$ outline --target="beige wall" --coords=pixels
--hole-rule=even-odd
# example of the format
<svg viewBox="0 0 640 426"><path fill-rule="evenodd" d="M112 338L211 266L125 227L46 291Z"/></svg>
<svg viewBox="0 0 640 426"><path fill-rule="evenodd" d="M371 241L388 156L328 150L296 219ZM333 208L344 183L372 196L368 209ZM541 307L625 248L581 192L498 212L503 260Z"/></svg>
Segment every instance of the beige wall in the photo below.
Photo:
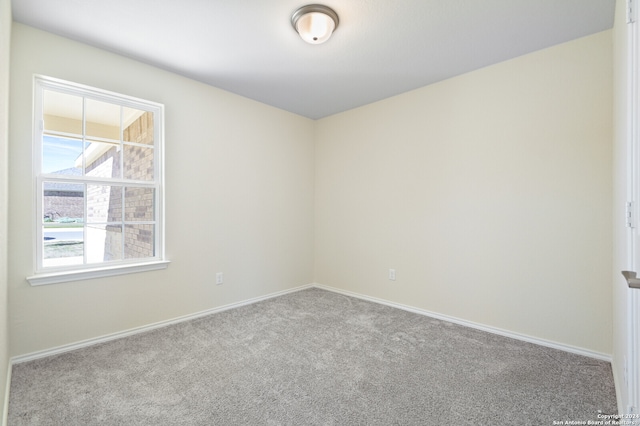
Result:
<svg viewBox="0 0 640 426"><path fill-rule="evenodd" d="M8 144L9 65L11 28L12 22L10 0L0 0L0 407L4 406L8 382L7 377L9 365L9 352L7 278L7 233L8 229L7 212L8 193L7 174L8 163L7 158ZM0 424L4 424L3 419L3 410L0 414Z"/></svg>
<svg viewBox="0 0 640 426"><path fill-rule="evenodd" d="M11 345L11 355L21 355L164 320L308 284L313 281L313 194L314 190L313 155L313 121L196 82L113 54L14 23L12 37L11 75L10 160L9 241L11 248L9 273ZM65 79L165 104L166 154L166 251L171 263L167 270L32 288L24 278L33 273L33 210L31 163L32 78L34 73ZM225 284L216 287L213 275L218 271L224 272Z"/></svg>
<svg viewBox="0 0 640 426"><path fill-rule="evenodd" d="M508 61L316 122L316 282L346 290L525 335L611 355L612 181L611 177L612 55L612 33L607 31ZM389 268L396 268L397 281L387 279Z"/></svg>
<svg viewBox="0 0 640 426"><path fill-rule="evenodd" d="M616 5L616 13L613 34L614 53L613 58L614 70L613 115L614 119L613 128L614 133L613 178L613 226L614 234L613 257L613 358L612 365L614 376L616 380L619 408L622 412L626 412L628 406L633 404L629 390L624 378L629 347L627 333L628 301L631 295L630 290L619 271L626 270L632 270L633 266L629 261L628 238L628 230L624 221L626 201L630 199L630 189L627 181L628 137L627 131L628 109L628 52L626 14L626 0L617 0Z"/></svg>

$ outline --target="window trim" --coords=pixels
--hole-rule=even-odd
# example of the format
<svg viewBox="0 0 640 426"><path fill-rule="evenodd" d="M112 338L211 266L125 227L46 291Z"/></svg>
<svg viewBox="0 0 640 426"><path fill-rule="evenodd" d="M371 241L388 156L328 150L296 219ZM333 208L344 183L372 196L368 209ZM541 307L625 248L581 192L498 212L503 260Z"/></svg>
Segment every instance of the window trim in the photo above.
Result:
<svg viewBox="0 0 640 426"><path fill-rule="evenodd" d="M33 125L32 144L33 148L32 185L34 204L32 226L35 226L35 237L33 241L33 275L27 278L28 283L35 286L141 272L166 268L170 262L166 260L164 240L165 236L164 169L164 105L158 103L68 81L41 75L34 75L33 84ZM50 179L51 175L42 173L43 122L43 94L46 89L116 104L122 107L129 107L151 112L154 116L154 182L131 180L126 182L138 186L151 186L156 190L155 209L155 221L154 256L138 259L124 259L102 263L43 267L43 229L42 225L43 203L43 184ZM92 176L83 176L81 183L91 183ZM85 218L83 227L87 227L87 218ZM113 183L121 183L122 179Z"/></svg>
<svg viewBox="0 0 640 426"><path fill-rule="evenodd" d="M170 261L165 260L160 261L138 262L134 264L122 265L94 268L86 268L67 271L40 273L26 278L29 283L33 286L47 285L52 284L76 281L90 279L113 276L142 272L164 269L168 267Z"/></svg>

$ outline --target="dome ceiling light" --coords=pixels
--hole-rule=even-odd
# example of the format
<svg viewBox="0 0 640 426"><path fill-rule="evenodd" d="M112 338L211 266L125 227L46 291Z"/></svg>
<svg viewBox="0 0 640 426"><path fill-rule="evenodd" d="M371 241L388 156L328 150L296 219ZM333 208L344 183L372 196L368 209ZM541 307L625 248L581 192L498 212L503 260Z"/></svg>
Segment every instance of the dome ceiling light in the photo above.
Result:
<svg viewBox="0 0 640 426"><path fill-rule="evenodd" d="M338 26L339 20L337 13L329 7L318 4L311 4L302 7L295 11L291 18L291 23L302 39L308 43L313 44L320 44L326 42L331 36L333 32Z"/></svg>

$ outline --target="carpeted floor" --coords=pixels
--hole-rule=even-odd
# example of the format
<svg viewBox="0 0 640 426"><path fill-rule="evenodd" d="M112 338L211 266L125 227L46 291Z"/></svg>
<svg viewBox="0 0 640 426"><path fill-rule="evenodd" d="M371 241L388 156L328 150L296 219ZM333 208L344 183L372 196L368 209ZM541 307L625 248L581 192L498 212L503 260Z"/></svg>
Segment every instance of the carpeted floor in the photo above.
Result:
<svg viewBox="0 0 640 426"><path fill-rule="evenodd" d="M9 411L9 425L348 425L552 425L554 421L596 421L599 410L608 415L617 411L611 368L608 363L506 338L319 289L309 289L210 316L56 356L13 366Z"/></svg>

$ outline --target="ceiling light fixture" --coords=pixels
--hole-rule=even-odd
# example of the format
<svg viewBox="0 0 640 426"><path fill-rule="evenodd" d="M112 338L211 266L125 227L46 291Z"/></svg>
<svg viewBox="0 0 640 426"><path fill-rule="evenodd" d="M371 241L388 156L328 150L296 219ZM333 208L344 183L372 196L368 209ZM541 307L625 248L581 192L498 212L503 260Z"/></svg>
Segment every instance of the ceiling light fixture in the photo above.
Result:
<svg viewBox="0 0 640 426"><path fill-rule="evenodd" d="M299 34L302 39L308 43L313 44L321 44L328 40L338 25L339 21L337 13L327 6L316 4L310 4L302 7L295 11L291 18L291 22L294 28Z"/></svg>

